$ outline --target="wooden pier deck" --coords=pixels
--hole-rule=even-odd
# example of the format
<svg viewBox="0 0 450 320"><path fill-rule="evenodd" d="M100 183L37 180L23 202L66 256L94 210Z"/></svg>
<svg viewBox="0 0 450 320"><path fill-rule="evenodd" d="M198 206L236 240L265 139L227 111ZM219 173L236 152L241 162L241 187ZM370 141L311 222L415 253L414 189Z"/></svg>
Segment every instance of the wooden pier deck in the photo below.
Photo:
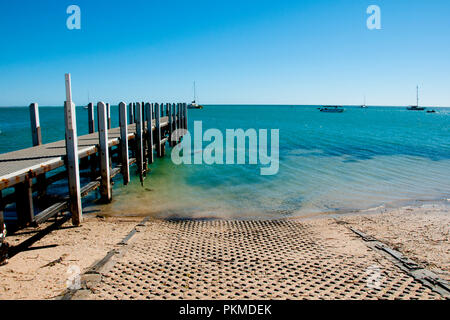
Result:
<svg viewBox="0 0 450 320"><path fill-rule="evenodd" d="M30 173L34 176L42 174L63 166L66 155L66 147L65 140L62 140L7 153L0 154L0 190L13 186L24 181ZM97 152L99 148L99 132L89 134L78 137L78 155L79 159L87 157ZM109 140L108 145L110 147L119 145L120 139L120 128L108 129ZM128 127L128 136L129 140L134 139L136 134L136 124L130 124ZM168 116L161 118L161 127L163 128L169 125ZM153 120L152 130L156 128L155 124L156 120Z"/></svg>

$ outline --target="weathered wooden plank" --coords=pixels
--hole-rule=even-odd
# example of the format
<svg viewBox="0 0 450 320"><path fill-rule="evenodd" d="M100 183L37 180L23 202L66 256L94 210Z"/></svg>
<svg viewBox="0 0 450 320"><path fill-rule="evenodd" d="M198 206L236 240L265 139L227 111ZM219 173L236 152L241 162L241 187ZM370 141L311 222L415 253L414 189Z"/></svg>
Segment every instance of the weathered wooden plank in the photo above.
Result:
<svg viewBox="0 0 450 320"><path fill-rule="evenodd" d="M147 141L147 157L148 161L150 164L154 162L153 151L153 117L152 106L150 103L146 103L145 107L146 111L146 115L147 137L146 135Z"/></svg>
<svg viewBox="0 0 450 320"><path fill-rule="evenodd" d="M128 184L130 180L129 163L128 135L128 127L126 103L122 102L119 105L119 113L120 135L120 142L121 162L122 166L121 170L122 172L124 186Z"/></svg>
<svg viewBox="0 0 450 320"><path fill-rule="evenodd" d="M107 108L104 102L99 102L97 106L99 123L99 148L100 164L101 182L100 193L102 201L106 202L110 202L112 198L111 186L110 169L110 164L109 149L108 140L107 117Z"/></svg>
<svg viewBox="0 0 450 320"><path fill-rule="evenodd" d="M70 200L70 211L72 215L72 223L75 225L80 225L82 221L82 212L80 188L79 163L78 152L78 142L76 122L75 106L72 101L71 84L71 79L70 74L66 74L65 77L66 94L65 109L65 120L67 165Z"/></svg>
<svg viewBox="0 0 450 320"><path fill-rule="evenodd" d="M143 184L144 176L144 165L143 142L143 118L142 113L143 107L142 109L141 103L137 102L136 105L136 147L137 167L138 173L140 180L141 184Z"/></svg>

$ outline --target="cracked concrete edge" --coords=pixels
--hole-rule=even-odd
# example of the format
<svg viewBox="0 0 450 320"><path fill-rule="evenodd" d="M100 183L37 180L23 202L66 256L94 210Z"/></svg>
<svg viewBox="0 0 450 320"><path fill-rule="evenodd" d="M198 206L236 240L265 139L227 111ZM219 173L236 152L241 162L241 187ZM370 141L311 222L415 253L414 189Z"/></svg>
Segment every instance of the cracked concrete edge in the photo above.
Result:
<svg viewBox="0 0 450 320"><path fill-rule="evenodd" d="M122 247L119 249L112 249L101 259L92 264L85 273L80 276L80 288L76 289L67 289L60 295L55 298L55 300L82 300L89 299L91 293L92 293L91 289L97 285L102 281L102 277L111 270L119 259L123 257L126 252L130 249L131 245L130 241L136 234L140 232L139 228L144 227L149 219L149 217L146 217L129 232L117 245Z"/></svg>
<svg viewBox="0 0 450 320"><path fill-rule="evenodd" d="M343 225L363 240L366 245L371 249L381 254L392 262L403 271L427 287L441 295L444 299L450 300L450 284L433 272L424 268L414 261L408 258L398 251L389 247L387 244L350 226L347 222L335 218L335 222L340 225Z"/></svg>

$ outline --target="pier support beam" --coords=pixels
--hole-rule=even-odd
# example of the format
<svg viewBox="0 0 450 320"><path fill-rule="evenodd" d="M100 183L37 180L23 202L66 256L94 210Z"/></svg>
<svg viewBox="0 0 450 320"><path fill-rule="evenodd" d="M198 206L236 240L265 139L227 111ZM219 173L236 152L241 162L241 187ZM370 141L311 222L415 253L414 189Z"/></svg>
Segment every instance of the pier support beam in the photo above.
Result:
<svg viewBox="0 0 450 320"><path fill-rule="evenodd" d="M140 179L141 185L143 185L144 173L144 165L143 142L143 117L142 113L143 109L141 105L142 104L138 102L136 105L136 150L137 162L138 174Z"/></svg>
<svg viewBox="0 0 450 320"><path fill-rule="evenodd" d="M108 103L106 103L107 115L107 129L111 129L111 113L110 104Z"/></svg>
<svg viewBox="0 0 450 320"><path fill-rule="evenodd" d="M160 106L157 102L155 105L155 113L156 119L155 117L156 126L155 131L156 145L156 149L157 157L160 158L163 156L162 150L161 139L161 135L160 116L161 112L160 111Z"/></svg>
<svg viewBox="0 0 450 320"><path fill-rule="evenodd" d="M37 146L42 144L42 140L40 123L39 116L38 104L37 103L33 103L29 105L30 112L31 130L32 134L32 138L33 146Z"/></svg>
<svg viewBox="0 0 450 320"><path fill-rule="evenodd" d="M133 105L131 102L129 105L129 124L133 124L134 118L134 110Z"/></svg>
<svg viewBox="0 0 450 320"><path fill-rule="evenodd" d="M150 164L154 162L153 151L153 117L152 106L149 102L145 104L147 127L147 137L146 135L147 143L147 155L148 163L151 163Z"/></svg>
<svg viewBox="0 0 450 320"><path fill-rule="evenodd" d="M81 224L82 220L82 210L80 188L79 162L78 151L78 142L76 122L75 106L72 101L71 84L71 79L70 74L65 74L66 100L64 105L65 117L66 148L68 177L70 201L70 211L72 215L72 223L77 226Z"/></svg>
<svg viewBox="0 0 450 320"><path fill-rule="evenodd" d="M28 226L34 219L34 209L32 191L32 177L27 177L23 183L18 184L14 187L15 191L16 203L16 207L17 221L19 226L22 227Z"/></svg>
<svg viewBox="0 0 450 320"><path fill-rule="evenodd" d="M182 129L183 128L182 125L182 121L181 117L182 113L181 111L182 107L181 103L176 104L178 105L177 115L178 119L177 120L178 124L178 128ZM181 132L178 136L178 138L177 142L179 143L181 140Z"/></svg>
<svg viewBox="0 0 450 320"><path fill-rule="evenodd" d="M94 107L93 103L88 103L88 132L90 133L94 133L95 131L95 122L94 111Z"/></svg>
<svg viewBox="0 0 450 320"><path fill-rule="evenodd" d="M175 146L177 142L177 134L175 133L178 128L177 126L176 115L176 105L174 102L172 105L172 120L174 136L172 141L172 145Z"/></svg>
<svg viewBox="0 0 450 320"><path fill-rule="evenodd" d="M99 133L99 146L101 181L100 192L102 201L106 202L110 202L112 198L111 186L110 169L110 163L108 139L107 118L107 108L105 103L99 102L97 106L98 113Z"/></svg>
<svg viewBox="0 0 450 320"><path fill-rule="evenodd" d="M41 128L40 125L38 103L33 103L29 105L30 113L31 129L33 146L37 146L42 144ZM45 196L47 187L45 177L45 173L40 175L36 178L37 182L38 192L39 197Z"/></svg>
<svg viewBox="0 0 450 320"><path fill-rule="evenodd" d="M188 112L187 105L188 104L184 103L184 129L188 130Z"/></svg>
<svg viewBox="0 0 450 320"><path fill-rule="evenodd" d="M94 108L94 104L92 103L88 103L88 131L90 134L95 132L95 123ZM96 172L97 170L97 158L95 154L93 154L89 156L90 167L91 169L91 179L95 179L97 176Z"/></svg>
<svg viewBox="0 0 450 320"><path fill-rule="evenodd" d="M173 128L172 113L172 103L168 104L168 123L169 141L169 146L171 147L175 146L174 145L172 141Z"/></svg>
<svg viewBox="0 0 450 320"><path fill-rule="evenodd" d="M127 110L127 105L122 101L119 105L119 113L120 135L120 143L121 163L122 167L121 169L123 180L124 185L128 184L130 180L129 165L128 139L128 133Z"/></svg>

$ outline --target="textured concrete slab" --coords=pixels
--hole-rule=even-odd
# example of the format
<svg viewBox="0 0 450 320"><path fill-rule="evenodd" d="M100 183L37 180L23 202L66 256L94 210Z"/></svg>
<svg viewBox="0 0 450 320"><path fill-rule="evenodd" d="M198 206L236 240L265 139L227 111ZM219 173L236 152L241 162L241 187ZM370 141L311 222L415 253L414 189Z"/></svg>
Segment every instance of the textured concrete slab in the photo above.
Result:
<svg viewBox="0 0 450 320"><path fill-rule="evenodd" d="M442 299L440 295L418 281L381 254L367 247L360 238L344 226L331 222L321 228L313 223L292 220L270 221L167 221L155 220L147 222L134 237L125 254L117 258L113 267L103 274L100 281L91 286L89 296L84 292L82 298L97 299Z"/></svg>

